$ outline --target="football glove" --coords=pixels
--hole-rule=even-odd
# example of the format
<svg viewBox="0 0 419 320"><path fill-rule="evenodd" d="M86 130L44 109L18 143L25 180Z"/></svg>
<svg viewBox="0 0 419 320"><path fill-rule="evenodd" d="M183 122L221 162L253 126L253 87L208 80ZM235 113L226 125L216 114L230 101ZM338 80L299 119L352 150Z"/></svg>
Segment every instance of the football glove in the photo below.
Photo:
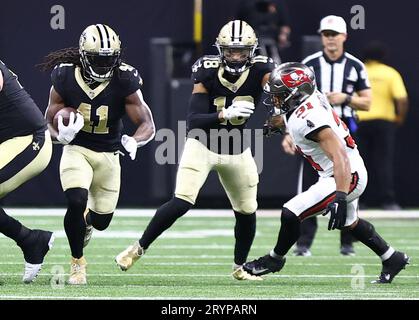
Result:
<svg viewBox="0 0 419 320"><path fill-rule="evenodd" d="M63 118L60 114L58 117L58 133L57 140L63 144L69 144L75 137L84 125L84 121L83 117L80 113L75 114L71 111L69 118L69 122L67 126L66 127L63 123Z"/></svg>
<svg viewBox="0 0 419 320"><path fill-rule="evenodd" d="M121 143L122 145L126 150L129 153L131 160L134 160L136 156L138 145L136 140L132 137L127 135L123 135L121 139Z"/></svg>
<svg viewBox="0 0 419 320"><path fill-rule="evenodd" d="M335 200L330 203L327 206L326 212L322 215L324 216L330 212L330 217L328 226L328 230L333 230L337 228L340 229L345 225L347 214L347 193L338 191L337 190Z"/></svg>
<svg viewBox="0 0 419 320"><path fill-rule="evenodd" d="M255 109L254 103L253 103L246 101L236 101L226 109L223 109L223 117L225 120L229 120L233 119L236 120L240 118L241 119L247 119L253 114L253 110Z"/></svg>

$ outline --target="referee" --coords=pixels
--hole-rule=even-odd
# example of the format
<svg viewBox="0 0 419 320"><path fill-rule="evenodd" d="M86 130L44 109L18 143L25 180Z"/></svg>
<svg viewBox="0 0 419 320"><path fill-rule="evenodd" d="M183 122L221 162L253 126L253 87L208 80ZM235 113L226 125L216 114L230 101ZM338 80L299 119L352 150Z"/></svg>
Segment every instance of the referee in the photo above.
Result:
<svg viewBox="0 0 419 320"><path fill-rule="evenodd" d="M336 112L348 127L352 136L356 135L357 127L357 121L356 110L368 111L371 103L371 91L364 64L359 60L344 50L344 43L347 38L347 27L343 18L338 16L331 15L323 18L320 23L320 29L318 30L321 35L323 50L306 57L302 62L313 69L315 73L318 89L325 94ZM294 252L296 255L305 256L311 255L310 249L317 229L317 217L304 220L301 225L301 235L297 242L297 246ZM302 168L300 175L299 192L307 190L309 186L315 183L318 178L317 174L307 161L303 161ZM352 236L347 232L341 231L341 254L346 255L354 255ZM284 144L289 139L284 139Z"/></svg>

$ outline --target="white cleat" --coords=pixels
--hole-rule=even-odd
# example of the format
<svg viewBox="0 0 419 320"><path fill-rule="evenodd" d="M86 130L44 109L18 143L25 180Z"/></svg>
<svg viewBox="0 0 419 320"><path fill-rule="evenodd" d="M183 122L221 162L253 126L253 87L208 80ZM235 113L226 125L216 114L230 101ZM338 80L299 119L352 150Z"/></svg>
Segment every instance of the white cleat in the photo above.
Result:
<svg viewBox="0 0 419 320"><path fill-rule="evenodd" d="M72 257L70 275L68 282L68 284L73 285L86 285L87 283L86 269L87 263L84 257L82 257L78 259Z"/></svg>
<svg viewBox="0 0 419 320"><path fill-rule="evenodd" d="M237 280L243 280L258 281L262 281L263 279L262 277L258 276L252 275L247 272L240 266L240 267L234 269L234 272L232 273L232 277Z"/></svg>
<svg viewBox="0 0 419 320"><path fill-rule="evenodd" d="M115 261L120 269L123 271L127 271L140 257L144 255L145 251L140 245L138 240L135 243L127 248L119 254L116 256Z"/></svg>
<svg viewBox="0 0 419 320"><path fill-rule="evenodd" d="M40 230L32 230L31 233L30 238L33 242L24 250L25 262L25 267L24 274L22 280L24 283L28 284L34 281L38 275L42 268L44 258L53 245L55 238L54 234L52 232ZM34 263L27 262L29 261L34 262Z"/></svg>

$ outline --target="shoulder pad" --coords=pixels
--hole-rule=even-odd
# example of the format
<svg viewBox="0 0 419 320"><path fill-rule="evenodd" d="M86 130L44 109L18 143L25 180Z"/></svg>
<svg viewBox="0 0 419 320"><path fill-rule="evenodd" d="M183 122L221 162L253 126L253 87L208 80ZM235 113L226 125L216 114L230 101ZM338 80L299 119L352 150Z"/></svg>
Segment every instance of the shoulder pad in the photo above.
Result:
<svg viewBox="0 0 419 320"><path fill-rule="evenodd" d="M199 71L201 69L218 69L221 63L221 59L219 56L215 55L205 55L197 60L193 65L192 68L192 72L195 73Z"/></svg>
<svg viewBox="0 0 419 320"><path fill-rule="evenodd" d="M119 79L125 81L138 81L140 84L141 87L143 83L143 81L141 77L140 74L136 68L130 65L122 62L118 69Z"/></svg>

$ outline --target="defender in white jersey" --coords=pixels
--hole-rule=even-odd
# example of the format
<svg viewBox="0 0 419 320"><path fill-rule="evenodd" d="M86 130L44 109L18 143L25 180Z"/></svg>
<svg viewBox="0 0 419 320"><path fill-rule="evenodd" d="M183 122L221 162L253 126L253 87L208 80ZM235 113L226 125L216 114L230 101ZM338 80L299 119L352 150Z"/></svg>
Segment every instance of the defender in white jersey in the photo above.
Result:
<svg viewBox="0 0 419 320"><path fill-rule="evenodd" d="M264 89L269 96L269 102L265 103L272 107L272 118L268 120L272 127L284 126L292 138L297 150L307 159L319 174L319 180L305 192L299 194L284 204L281 217L281 226L276 246L270 253L256 260L244 264L244 270L253 275L263 275L281 270L285 263L285 255L296 241L300 233L300 224L302 220L317 215L330 213L328 230L347 228L354 237L374 251L382 259L382 269L381 274L375 283L390 283L393 279L409 262L409 258L405 253L396 251L383 240L375 230L372 224L358 217L358 201L359 197L365 189L367 182L367 172L354 140L351 136L347 127L335 113L325 97L316 89L315 77L310 68L300 63L285 63L274 69Z"/></svg>

